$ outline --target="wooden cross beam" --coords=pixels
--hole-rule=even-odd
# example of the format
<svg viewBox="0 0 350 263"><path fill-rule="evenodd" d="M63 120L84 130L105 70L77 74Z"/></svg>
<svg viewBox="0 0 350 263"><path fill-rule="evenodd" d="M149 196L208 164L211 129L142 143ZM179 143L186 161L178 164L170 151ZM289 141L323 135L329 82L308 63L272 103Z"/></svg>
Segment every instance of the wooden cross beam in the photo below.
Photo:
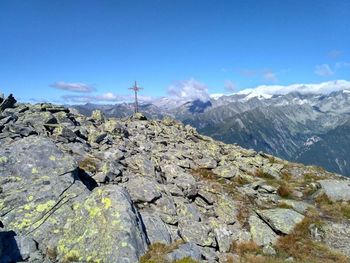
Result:
<svg viewBox="0 0 350 263"><path fill-rule="evenodd" d="M137 82L135 80L135 83L133 87L129 88L129 89L134 91L135 97L135 105L134 110L136 114L139 110L138 101L138 96L137 98L138 91L142 90L143 88L137 86Z"/></svg>

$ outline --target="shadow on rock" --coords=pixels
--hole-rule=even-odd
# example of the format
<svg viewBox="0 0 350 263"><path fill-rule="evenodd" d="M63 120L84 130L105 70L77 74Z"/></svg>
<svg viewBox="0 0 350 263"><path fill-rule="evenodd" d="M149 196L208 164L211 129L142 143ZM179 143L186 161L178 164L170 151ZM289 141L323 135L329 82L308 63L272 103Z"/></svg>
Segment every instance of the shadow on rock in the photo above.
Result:
<svg viewBox="0 0 350 263"><path fill-rule="evenodd" d="M16 262L23 261L20 251L15 238L16 234L14 231L3 231L5 232L0 232L0 263L11 263Z"/></svg>
<svg viewBox="0 0 350 263"><path fill-rule="evenodd" d="M87 173L83 169L79 168L78 168L76 172L75 171L74 179L77 180L81 181L87 188L87 189L91 191L98 186L97 182Z"/></svg>

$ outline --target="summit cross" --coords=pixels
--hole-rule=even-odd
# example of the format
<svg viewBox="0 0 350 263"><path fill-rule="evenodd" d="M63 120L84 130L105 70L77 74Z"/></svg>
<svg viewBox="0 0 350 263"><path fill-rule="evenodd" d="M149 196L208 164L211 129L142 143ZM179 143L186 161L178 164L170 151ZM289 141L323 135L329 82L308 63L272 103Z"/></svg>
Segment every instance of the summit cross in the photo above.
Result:
<svg viewBox="0 0 350 263"><path fill-rule="evenodd" d="M137 82L135 80L135 83L133 87L129 88L129 89L134 91L135 95L135 103L134 110L136 114L139 110L138 101L138 96L137 98L138 91L142 90L143 88L137 86Z"/></svg>

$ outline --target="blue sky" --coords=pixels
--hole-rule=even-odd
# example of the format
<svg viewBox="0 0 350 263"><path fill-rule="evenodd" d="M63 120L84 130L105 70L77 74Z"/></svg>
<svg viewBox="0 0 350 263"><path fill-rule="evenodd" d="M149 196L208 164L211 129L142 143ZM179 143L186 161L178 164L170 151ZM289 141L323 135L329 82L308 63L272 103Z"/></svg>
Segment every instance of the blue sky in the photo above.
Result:
<svg viewBox="0 0 350 263"><path fill-rule="evenodd" d="M6 94L11 93L25 101L46 100L61 102L93 100L117 101L130 92L126 89L136 80L145 88L141 93L145 96L166 96L168 89L182 89L183 85L192 85L207 88L210 93L219 93L248 88L264 84L288 85L294 83L315 83L339 79L350 80L350 0L305 0L301 1L281 0L226 0L137 0L94 0L0 0L0 91Z"/></svg>

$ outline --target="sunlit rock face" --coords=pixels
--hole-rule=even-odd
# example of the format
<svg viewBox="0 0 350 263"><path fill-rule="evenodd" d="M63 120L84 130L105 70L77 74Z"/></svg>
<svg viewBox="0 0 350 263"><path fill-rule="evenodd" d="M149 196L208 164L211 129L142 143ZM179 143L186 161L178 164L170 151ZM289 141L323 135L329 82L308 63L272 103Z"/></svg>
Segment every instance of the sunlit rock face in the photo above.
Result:
<svg viewBox="0 0 350 263"><path fill-rule="evenodd" d="M317 168L291 163L270 155L219 142L198 133L194 128L167 117L162 120L148 119L141 113L121 119L108 118L98 111L87 117L60 106L48 104L18 104L14 102L5 105L0 112L0 262L170 262L182 259L203 262L223 262L228 259L245 260L250 257L258 255L268 262L273 257L282 260L293 257L297 260L319 260L332 258L336 263L347 259L340 252L350 257L348 237L343 234L348 230L350 206L346 191L349 180ZM293 245L287 246L288 240L296 240L311 251L310 255L297 251Z"/></svg>

